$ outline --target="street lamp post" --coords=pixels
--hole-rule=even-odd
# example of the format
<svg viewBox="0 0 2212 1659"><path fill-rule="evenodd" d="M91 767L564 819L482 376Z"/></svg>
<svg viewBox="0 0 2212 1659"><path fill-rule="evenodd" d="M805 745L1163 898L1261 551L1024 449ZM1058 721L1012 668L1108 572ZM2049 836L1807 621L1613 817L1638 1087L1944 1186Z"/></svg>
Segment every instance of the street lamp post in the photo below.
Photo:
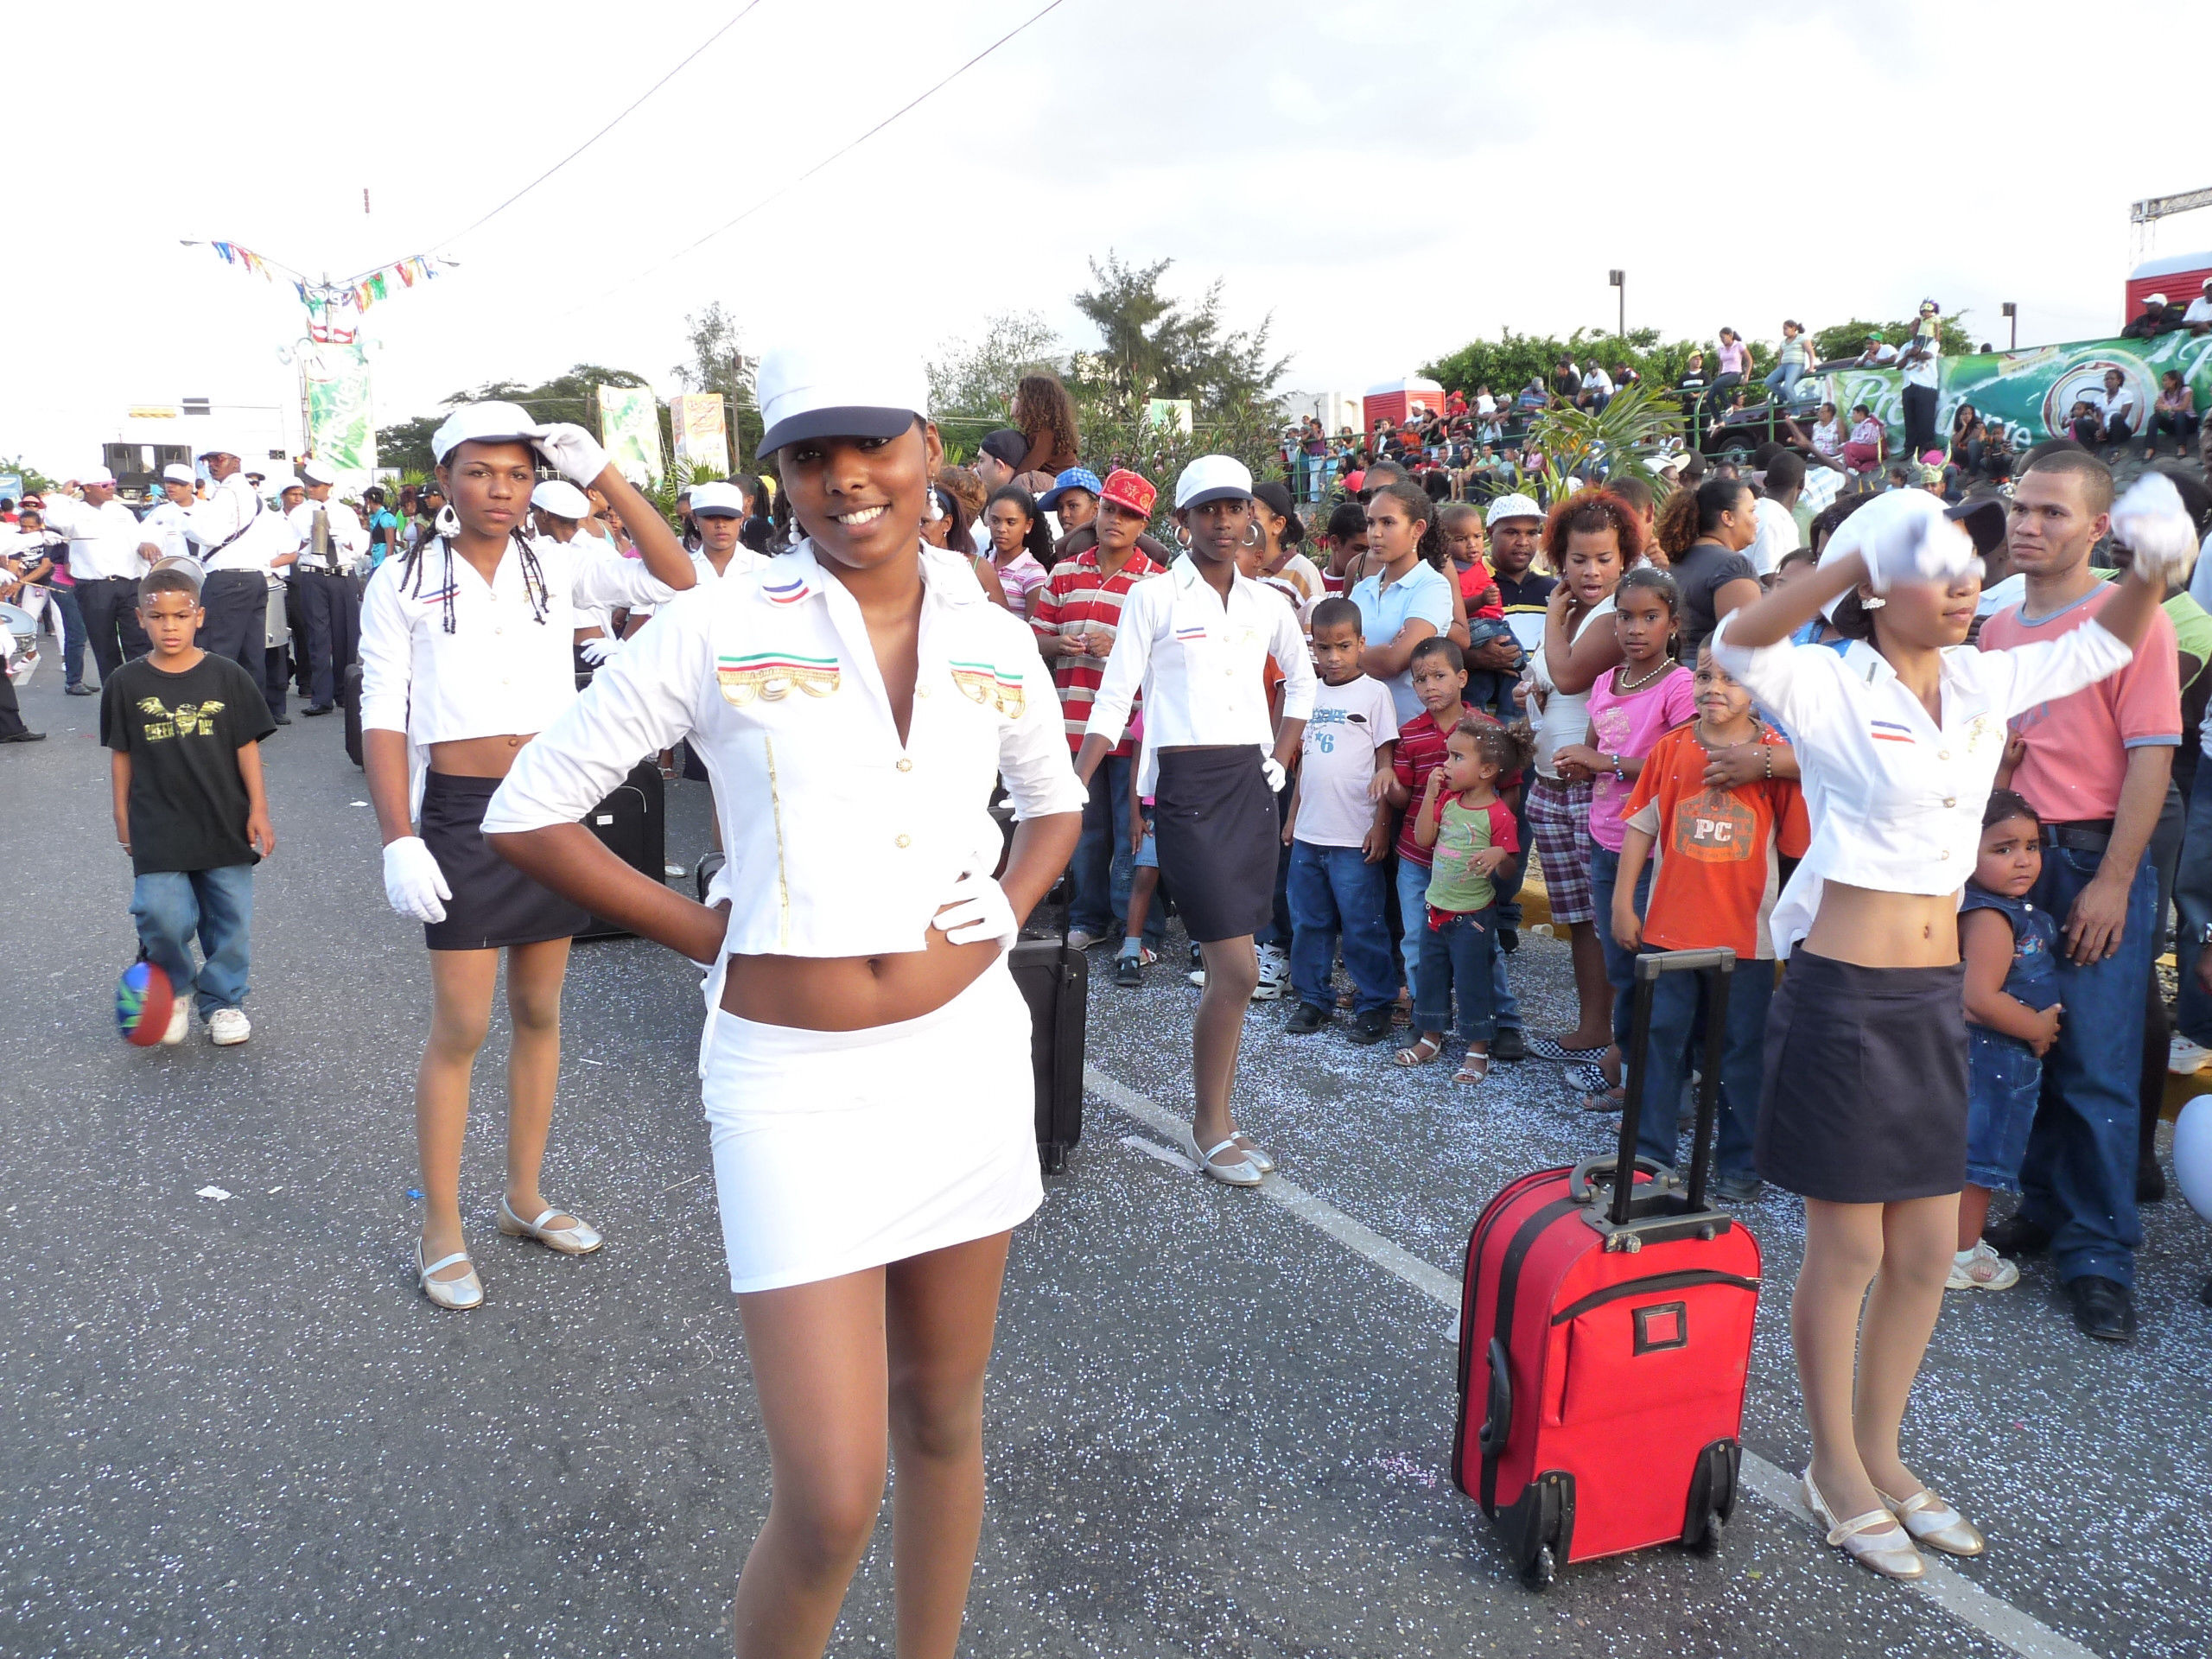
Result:
<svg viewBox="0 0 2212 1659"><path fill-rule="evenodd" d="M2004 302L2000 308L2002 316L2008 320L2010 326L2010 339L2008 349L2017 350L2018 341L2018 310L2016 302Z"/></svg>
<svg viewBox="0 0 2212 1659"><path fill-rule="evenodd" d="M1618 269L1609 270L1608 277L1609 284L1618 289L1618 322L1617 333L1624 342L1625 334L1625 301L1624 270Z"/></svg>

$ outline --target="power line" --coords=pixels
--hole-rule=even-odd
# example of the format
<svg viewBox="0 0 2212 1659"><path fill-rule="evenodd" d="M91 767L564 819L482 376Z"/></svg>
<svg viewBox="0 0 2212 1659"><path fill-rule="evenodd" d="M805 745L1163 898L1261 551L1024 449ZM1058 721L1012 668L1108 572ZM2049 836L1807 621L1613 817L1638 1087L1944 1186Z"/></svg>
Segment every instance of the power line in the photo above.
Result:
<svg viewBox="0 0 2212 1659"><path fill-rule="evenodd" d="M677 263L766 208L911 111L1066 2L1050 0L1048 3L896 111L822 161L663 262L624 281L613 289L564 313L556 321L572 316L598 305Z"/></svg>
<svg viewBox="0 0 2212 1659"><path fill-rule="evenodd" d="M760 0L751 1L590 137L524 187L462 229L429 245L444 246L459 240L517 202L595 144L762 3Z"/></svg>

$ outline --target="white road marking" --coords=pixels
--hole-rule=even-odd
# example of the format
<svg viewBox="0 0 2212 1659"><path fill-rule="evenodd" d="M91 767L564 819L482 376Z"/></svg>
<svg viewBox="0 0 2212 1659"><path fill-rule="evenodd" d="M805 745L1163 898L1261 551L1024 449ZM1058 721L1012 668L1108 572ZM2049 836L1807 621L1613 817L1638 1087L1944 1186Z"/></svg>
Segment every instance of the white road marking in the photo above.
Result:
<svg viewBox="0 0 2212 1659"><path fill-rule="evenodd" d="M1901 1587L1912 1591L2024 1659L2101 1659L2093 1650L2050 1629L2028 1614L1984 1590L1930 1554L1925 1577ZM1280 1206L1452 1311L1456 1326L1462 1288L1459 1280L1427 1262L1278 1173L1255 1190L1260 1198ZM1186 1123L1095 1066L1085 1065L1085 1087L1090 1092L1176 1144L1195 1148ZM1746 1449L1740 1462L1745 1485L1754 1496L1809 1528L1818 1525L1796 1493L1797 1478ZM1167 1150L1135 1135L1122 1140L1164 1159Z"/></svg>
<svg viewBox="0 0 2212 1659"><path fill-rule="evenodd" d="M1132 1147L1185 1173L1194 1174L1199 1173L1199 1165L1171 1147L1140 1135L1129 1135L1120 1137L1121 1144Z"/></svg>

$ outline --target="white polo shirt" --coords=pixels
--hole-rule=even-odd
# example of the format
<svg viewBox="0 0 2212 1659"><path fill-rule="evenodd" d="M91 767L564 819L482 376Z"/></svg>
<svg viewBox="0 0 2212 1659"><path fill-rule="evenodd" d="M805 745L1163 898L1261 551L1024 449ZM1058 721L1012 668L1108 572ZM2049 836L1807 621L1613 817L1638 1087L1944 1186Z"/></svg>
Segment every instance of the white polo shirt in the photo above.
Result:
<svg viewBox="0 0 2212 1659"><path fill-rule="evenodd" d="M1186 553L1174 560L1165 576L1136 582L1124 597L1114 642L1091 705L1086 732L1118 744L1141 690L1146 714L1139 790L1151 794L1157 778L1159 750L1173 747L1254 745L1270 752L1276 740L1265 682L1265 663L1271 654L1285 677L1282 717L1304 721L1313 711L1317 680L1294 609L1262 583L1236 573L1225 604Z"/></svg>
<svg viewBox="0 0 2212 1659"><path fill-rule="evenodd" d="M1984 809L2006 744L2008 721L2039 702L2058 699L2116 671L2133 659L2132 651L2092 619L2057 638L1987 653L1963 645L1942 653L1940 724L1872 645L1779 645L1748 650L1728 642L1740 611L1724 618L1710 641L1716 660L1793 734L1814 837L1771 914L1775 955L1783 958L1812 926L1826 879L1887 892L1932 895L1955 893L1974 870Z"/></svg>

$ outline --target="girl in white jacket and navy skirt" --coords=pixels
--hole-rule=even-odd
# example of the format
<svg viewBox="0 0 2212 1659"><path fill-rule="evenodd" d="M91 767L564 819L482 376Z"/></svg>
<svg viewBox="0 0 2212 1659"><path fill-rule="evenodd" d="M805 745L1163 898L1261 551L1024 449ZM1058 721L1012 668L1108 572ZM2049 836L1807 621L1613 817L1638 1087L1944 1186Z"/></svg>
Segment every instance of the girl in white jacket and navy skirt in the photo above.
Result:
<svg viewBox="0 0 2212 1659"><path fill-rule="evenodd" d="M485 1294L463 1237L457 1185L474 1063L486 1033L503 950L511 1024L507 1166L499 1230L574 1255L590 1253L602 1240L588 1222L544 1200L538 1185L559 1066L559 1005L570 939L588 917L492 854L483 841L480 821L500 779L537 730L575 698L572 644L578 614L595 606L655 603L692 584L693 569L672 532L579 426L540 426L516 404L493 402L458 409L432 438L439 479L450 503L415 550L384 563L369 582L361 612L363 762L383 836L386 893L395 910L423 923L435 990L431 1029L418 1072L416 1105L425 1212L416 1264L423 1294L441 1308L475 1308ZM601 488L637 529L642 561L619 558L584 537L563 543L525 528L541 455L577 481Z"/></svg>
<svg viewBox="0 0 2212 1659"><path fill-rule="evenodd" d="M734 573L663 607L572 708L521 755L484 820L497 850L569 900L709 967L702 1072L726 1248L774 1471L769 1516L739 1579L734 1620L738 1653L820 1653L877 1518L889 1451L897 1462L893 1544L901 1654L953 1653L982 1519L982 1392L1010 1231L1041 1202L1029 1014L1006 963L1020 918L1050 887L1073 852L1085 795L1074 779L1054 688L1029 629L985 598L965 562L923 543L941 450L918 359L859 350L769 353L759 372L765 436L804 538L756 572ZM710 776L728 859L711 910L630 869L575 823L636 758L688 734ZM1020 820L1007 862L988 800L1001 779Z"/></svg>
<svg viewBox="0 0 2212 1659"><path fill-rule="evenodd" d="M2137 555L2098 617L2060 638L2007 652L1980 652L1964 644L1980 594L1980 566L1963 518L1987 547L2005 535L2003 504L1986 501L1951 510L1923 491L1885 495L1852 516L1831 539L1814 575L1734 611L1712 638L1713 656L1793 734L1815 838L1771 916L1776 948L1789 965L1772 1006L1754 1154L1759 1174L1805 1198L1806 1246L1791 1309L1791 1336L1814 1451L1802 1492L1834 1546L1873 1571L1904 1580L1924 1575L1923 1547L1967 1556L1983 1550L1980 1530L1902 1462L1902 1419L1949 1278L1967 1152L1967 1054L1956 911L2012 718L2107 677L2129 662L2172 575L2196 550L2185 514L2177 536L2115 513L2114 527ZM1789 644L1790 635L1825 607L1846 638L1835 645Z"/></svg>

